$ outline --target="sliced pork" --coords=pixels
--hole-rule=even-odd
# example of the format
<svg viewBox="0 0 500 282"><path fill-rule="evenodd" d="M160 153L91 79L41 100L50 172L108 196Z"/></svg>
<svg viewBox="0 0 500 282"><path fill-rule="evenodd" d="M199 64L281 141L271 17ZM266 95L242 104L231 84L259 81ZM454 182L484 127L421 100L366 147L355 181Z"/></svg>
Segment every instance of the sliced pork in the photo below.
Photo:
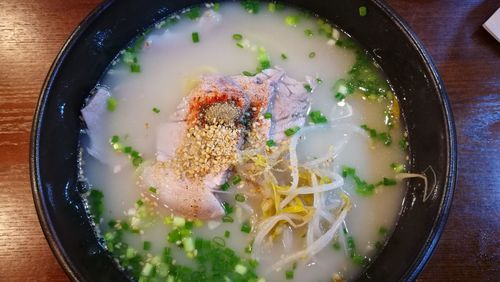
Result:
<svg viewBox="0 0 500 282"><path fill-rule="evenodd" d="M155 162L145 162L138 183L143 190L154 186L158 192L153 195L159 203L175 213L189 218L210 219L221 217L224 213L223 207L213 192L226 181L238 159L238 154L242 148L257 148L263 146L269 138L279 142L286 138L284 132L287 128L304 125L310 104L309 94L301 83L287 76L283 70L269 69L254 76L225 76L215 75L202 77L198 86L194 88L188 96L184 98L167 122L159 127L157 137L157 158ZM81 111L89 129L95 127L105 106L109 93L99 92L94 98L95 104L91 103ZM265 113L270 113L272 118L264 118ZM89 130L91 142L95 142L92 137Z"/></svg>

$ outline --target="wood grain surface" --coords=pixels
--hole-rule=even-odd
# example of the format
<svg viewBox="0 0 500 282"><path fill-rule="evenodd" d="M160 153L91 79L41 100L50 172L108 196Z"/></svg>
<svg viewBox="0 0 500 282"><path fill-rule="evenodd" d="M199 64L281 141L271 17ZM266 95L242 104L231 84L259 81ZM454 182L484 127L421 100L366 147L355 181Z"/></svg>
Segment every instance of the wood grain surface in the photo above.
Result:
<svg viewBox="0 0 500 282"><path fill-rule="evenodd" d="M438 67L449 93L456 122L459 145L459 175L451 213L445 230L436 251L418 280L425 281L500 281L500 45L480 26L500 5L500 0L387 0L412 27L429 51ZM68 279L51 252L40 228L31 195L28 158L30 130L35 107L43 81L57 53L71 32L86 15L98 4L99 0L0 0L0 281L64 281Z"/></svg>

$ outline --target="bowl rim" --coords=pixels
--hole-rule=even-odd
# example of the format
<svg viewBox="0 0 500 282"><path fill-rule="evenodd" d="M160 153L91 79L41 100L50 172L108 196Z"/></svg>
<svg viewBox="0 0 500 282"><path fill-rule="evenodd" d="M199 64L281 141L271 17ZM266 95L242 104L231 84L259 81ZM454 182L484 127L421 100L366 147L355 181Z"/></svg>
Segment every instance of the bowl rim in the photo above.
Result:
<svg viewBox="0 0 500 282"><path fill-rule="evenodd" d="M445 176L446 181L443 186L444 190L438 213L430 232L421 248L419 253L409 267L401 280L414 281L423 270L435 250L443 232L450 212L456 183L458 158L456 128L449 98L442 79L432 58L428 51L407 22L392 8L382 0L371 0L376 6L387 14L390 18L406 36L425 62L425 66L432 75L430 78L439 91L438 98L442 106L446 132L446 138L448 145L447 156L448 162L446 168Z"/></svg>
<svg viewBox="0 0 500 282"><path fill-rule="evenodd" d="M432 74L430 78L433 84L439 93L437 97L441 105L445 129L447 148L446 156L447 160L446 170L444 174L446 180L443 184L443 193L436 219L426 239L419 252L400 280L409 281L415 280L425 267L436 248L445 226L451 208L453 196L456 184L458 159L456 130L450 102L446 89L436 66L429 53L405 20L388 4L381 0L369 0L393 22L409 41L424 62L425 67ZM67 55L72 51L72 47L89 26L107 9L118 0L105 0L94 8L77 26L62 46L52 64L44 81L33 116L33 121L31 129L29 162L30 166L30 180L33 199L40 226L52 252L64 271L72 281L78 281L81 274L67 255L55 231L43 196L40 189L39 156L39 141L41 125L41 118L45 110L45 105L57 74Z"/></svg>
<svg viewBox="0 0 500 282"><path fill-rule="evenodd" d="M77 281L81 276L78 270L67 256L55 231L44 200L39 188L41 183L38 163L39 155L39 140L41 120L40 117L44 113L46 101L51 90L53 83L58 72L66 57L71 50L74 44L83 33L93 22L97 18L111 5L116 1L114 0L106 0L96 6L76 27L62 46L59 52L54 60L44 81L42 88L33 117L30 140L30 153L29 157L30 167L30 178L32 194L38 219L44 235L53 254L63 270L72 281Z"/></svg>

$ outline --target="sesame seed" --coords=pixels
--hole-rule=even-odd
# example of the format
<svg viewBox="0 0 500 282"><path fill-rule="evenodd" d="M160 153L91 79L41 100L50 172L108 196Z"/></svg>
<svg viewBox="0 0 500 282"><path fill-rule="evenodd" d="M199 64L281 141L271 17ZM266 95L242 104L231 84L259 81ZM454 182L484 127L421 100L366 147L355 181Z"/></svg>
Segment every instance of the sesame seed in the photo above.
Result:
<svg viewBox="0 0 500 282"><path fill-rule="evenodd" d="M171 161L171 165L175 173L178 177L184 175L190 178L199 178L211 173L215 173L233 164L237 161L237 146L240 134L240 130L233 126L226 123L216 123L214 124L206 124L203 126L196 125L189 129L176 153L177 157Z"/></svg>

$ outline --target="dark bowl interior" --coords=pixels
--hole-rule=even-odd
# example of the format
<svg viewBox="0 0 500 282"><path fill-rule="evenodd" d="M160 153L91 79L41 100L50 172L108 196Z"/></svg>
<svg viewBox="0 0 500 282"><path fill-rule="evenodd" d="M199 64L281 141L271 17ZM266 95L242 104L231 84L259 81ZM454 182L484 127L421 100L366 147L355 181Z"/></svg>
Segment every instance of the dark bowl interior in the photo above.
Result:
<svg viewBox="0 0 500 282"><path fill-rule="evenodd" d="M86 187L77 179L77 168L79 133L81 128L80 111L85 99L116 54L144 29L170 13L201 2L197 0L144 1L128 0L112 0L104 3L91 13L77 28L60 53L50 71L42 91L33 125L31 151L31 171L33 194L43 231L54 253L72 280L93 281L115 281L128 279L98 242L85 212L81 197ZM437 174L437 188L427 202L422 203L422 190L417 181L410 181L397 226L383 250L359 278L360 281L374 280L379 281L413 280L421 271L435 247L444 226L451 203L456 172L456 143L455 130L446 93L435 67L428 54L405 23L389 8L378 0L343 0L335 1L313 0L289 0L284 2L306 9L328 19L359 41L374 57L386 73L400 101L409 132L411 171L419 172L431 165ZM368 14L365 18L358 15L358 7L367 6Z"/></svg>

